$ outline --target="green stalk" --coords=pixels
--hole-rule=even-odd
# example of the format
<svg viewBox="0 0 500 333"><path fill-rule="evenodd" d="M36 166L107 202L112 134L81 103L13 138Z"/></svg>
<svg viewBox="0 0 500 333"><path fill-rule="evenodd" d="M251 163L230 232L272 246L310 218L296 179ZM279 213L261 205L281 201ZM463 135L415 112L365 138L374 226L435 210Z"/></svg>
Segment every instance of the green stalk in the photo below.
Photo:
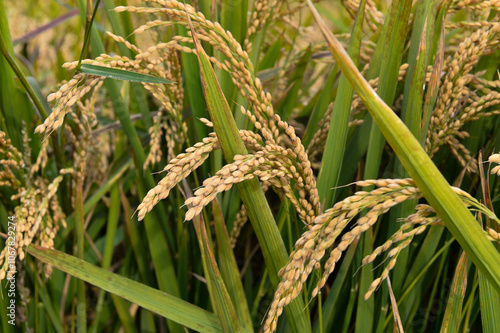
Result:
<svg viewBox="0 0 500 333"><path fill-rule="evenodd" d="M83 260L84 256L84 232L85 234L84 226L83 201L83 193L82 185L84 179L80 178L78 183L76 199L75 217L76 227L77 254L79 259ZM77 280L77 333L83 333L87 332L87 324L85 284L84 280Z"/></svg>
<svg viewBox="0 0 500 333"><path fill-rule="evenodd" d="M82 49L76 69L77 70L79 70L81 65L82 60L85 58L88 52L88 49L91 36L93 23L96 14L101 0L97 0L93 11L91 15L92 3L92 1L90 0L87 2L86 11L86 18L85 22L86 26L85 25L84 43Z"/></svg>
<svg viewBox="0 0 500 333"><path fill-rule="evenodd" d="M463 251L462 254L456 267L456 268L445 312L444 317L440 331L445 333L452 332L458 332L462 318L463 302L465 295L467 284L467 256Z"/></svg>
<svg viewBox="0 0 500 333"><path fill-rule="evenodd" d="M427 200L473 262L498 291L500 291L500 255L484 234L482 229L469 211L453 191L448 183L425 152L418 141L399 118L394 113L380 98L360 73L342 46L331 32L327 28L312 3L308 0L309 6L342 71L348 78L387 140L392 147L408 173L413 179Z"/></svg>

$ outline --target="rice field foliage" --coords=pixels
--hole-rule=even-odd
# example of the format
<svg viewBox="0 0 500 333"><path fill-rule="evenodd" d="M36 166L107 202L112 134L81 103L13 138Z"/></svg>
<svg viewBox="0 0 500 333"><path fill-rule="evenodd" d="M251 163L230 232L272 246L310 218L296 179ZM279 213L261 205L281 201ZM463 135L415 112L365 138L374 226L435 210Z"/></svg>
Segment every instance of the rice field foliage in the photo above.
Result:
<svg viewBox="0 0 500 333"><path fill-rule="evenodd" d="M0 280L2 287L0 316L1 332L317 332L417 332L500 331L500 220L494 212L500 210L500 77L500 2L467 0L319 1L246 0L226 1L125 0L34 2L29 6L0 0Z"/></svg>

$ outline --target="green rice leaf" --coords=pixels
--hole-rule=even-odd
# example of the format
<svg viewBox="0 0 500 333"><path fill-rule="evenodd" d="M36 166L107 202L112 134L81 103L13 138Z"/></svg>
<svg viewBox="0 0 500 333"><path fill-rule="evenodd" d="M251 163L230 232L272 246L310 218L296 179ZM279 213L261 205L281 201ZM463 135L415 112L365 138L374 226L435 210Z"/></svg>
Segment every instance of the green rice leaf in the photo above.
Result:
<svg viewBox="0 0 500 333"><path fill-rule="evenodd" d="M216 313L225 332L244 332L239 321L238 316L219 269L212 250L205 222L199 214L193 217L193 225L195 229L200 249L203 268L212 306ZM191 190L187 184L186 180L182 180L186 199L193 196Z"/></svg>
<svg viewBox="0 0 500 333"><path fill-rule="evenodd" d="M252 328L252 323L244 290L240 276L240 273L235 256L231 247L229 235L223 217L220 207L217 201L214 201L212 205L214 214L215 230L216 235L220 270L229 294L237 312L239 320L241 323L242 327L251 330Z"/></svg>
<svg viewBox="0 0 500 333"><path fill-rule="evenodd" d="M161 84L167 84L174 83L174 81L169 80L157 77L151 75L138 73L114 68L110 68L102 66L87 64L82 64L80 70L82 72L91 75L95 75L118 80L122 80L134 82L156 83Z"/></svg>
<svg viewBox="0 0 500 333"><path fill-rule="evenodd" d="M445 314L441 328L441 332L457 332L459 331L462 314L462 307L467 285L467 257L464 251L462 254L458 263L456 269L449 296Z"/></svg>
<svg viewBox="0 0 500 333"><path fill-rule="evenodd" d="M49 264L73 276L119 296L184 326L200 332L222 332L218 318L213 314L178 298L139 283L95 266L77 258L61 252L44 248L39 246L29 245L28 252L40 260Z"/></svg>
<svg viewBox="0 0 500 333"><path fill-rule="evenodd" d="M482 273L478 272L479 282L479 295L481 318L482 326L484 333L492 333L500 331L500 296L497 290L495 290Z"/></svg>

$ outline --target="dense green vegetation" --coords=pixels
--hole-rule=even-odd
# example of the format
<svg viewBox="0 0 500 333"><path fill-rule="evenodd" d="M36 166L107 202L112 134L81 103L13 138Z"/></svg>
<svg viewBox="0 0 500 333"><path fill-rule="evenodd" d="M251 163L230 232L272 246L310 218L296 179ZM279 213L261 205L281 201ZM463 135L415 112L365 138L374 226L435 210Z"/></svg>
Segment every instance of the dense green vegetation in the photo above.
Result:
<svg viewBox="0 0 500 333"><path fill-rule="evenodd" d="M323 1L243 0L226 1L108 0L17 3L11 0L0 0L0 230L1 332L186 332L417 332L500 331L500 220L495 215L499 205L500 143L499 2L466 0Z"/></svg>

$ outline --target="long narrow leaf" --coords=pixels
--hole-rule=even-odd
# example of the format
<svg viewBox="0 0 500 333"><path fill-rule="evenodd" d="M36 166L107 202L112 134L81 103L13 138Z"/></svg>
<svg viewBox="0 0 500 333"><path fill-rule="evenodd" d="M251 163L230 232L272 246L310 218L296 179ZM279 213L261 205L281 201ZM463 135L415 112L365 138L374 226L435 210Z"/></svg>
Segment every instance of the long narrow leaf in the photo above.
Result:
<svg viewBox="0 0 500 333"><path fill-rule="evenodd" d="M126 278L89 264L84 261L58 251L47 249L39 246L29 245L28 252L32 255L41 260L73 276L137 304L162 316L194 330L201 332L223 332L218 319L214 314L202 309L201 309L178 298Z"/></svg>
<svg viewBox="0 0 500 333"><path fill-rule="evenodd" d="M463 252L457 265L450 292L443 322L441 328L441 332L458 332L462 316L462 306L467 285L467 255Z"/></svg>
<svg viewBox="0 0 500 333"><path fill-rule="evenodd" d="M252 324L244 290L241 280L235 256L231 247L230 240L218 202L213 202L213 208L216 233L221 274L227 287L233 303L238 314L238 317L243 327L252 330Z"/></svg>
<svg viewBox="0 0 500 333"><path fill-rule="evenodd" d="M500 295L498 291L494 289L488 281L481 272L478 272L479 278L479 297L481 313L481 319L483 331L486 333L491 333L500 332Z"/></svg>
<svg viewBox="0 0 500 333"><path fill-rule="evenodd" d="M169 80L161 78L146 74L139 73L107 67L88 64L82 64L80 70L82 72L87 74L100 76L113 79L130 81L133 82L139 82L152 83L165 84L174 83L174 81Z"/></svg>
<svg viewBox="0 0 500 333"><path fill-rule="evenodd" d="M221 275L211 248L206 228L206 224L200 215L193 217L193 221L201 253L201 258L210 295L212 305L216 313L225 332L242 332L242 328L239 322L237 314ZM193 195L184 178L183 183L186 199L192 197ZM188 207L191 208L190 204Z"/></svg>

